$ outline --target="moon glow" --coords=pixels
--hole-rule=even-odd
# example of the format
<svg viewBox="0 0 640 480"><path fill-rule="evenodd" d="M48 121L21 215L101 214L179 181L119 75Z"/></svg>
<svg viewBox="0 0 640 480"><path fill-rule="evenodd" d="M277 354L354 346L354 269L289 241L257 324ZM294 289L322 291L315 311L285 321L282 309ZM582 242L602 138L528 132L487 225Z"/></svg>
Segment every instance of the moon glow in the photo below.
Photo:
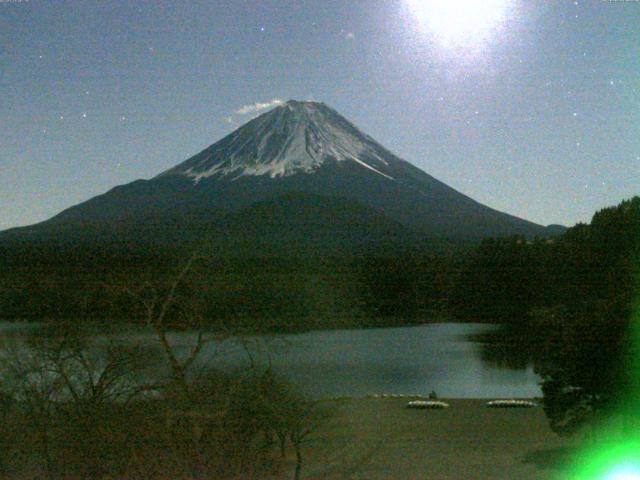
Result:
<svg viewBox="0 0 640 480"><path fill-rule="evenodd" d="M503 26L514 2L509 0L405 0L407 6L418 23L424 28L442 45L449 48L470 47L476 49L486 43L499 28Z"/></svg>

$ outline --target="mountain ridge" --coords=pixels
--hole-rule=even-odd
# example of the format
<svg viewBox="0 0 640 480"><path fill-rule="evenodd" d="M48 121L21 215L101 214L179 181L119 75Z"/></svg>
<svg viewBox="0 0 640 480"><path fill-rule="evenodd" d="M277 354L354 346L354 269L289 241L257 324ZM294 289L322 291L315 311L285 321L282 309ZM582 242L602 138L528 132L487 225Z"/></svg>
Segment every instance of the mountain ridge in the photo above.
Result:
<svg viewBox="0 0 640 480"><path fill-rule="evenodd" d="M293 192L351 200L412 231L429 238L468 239L519 234L530 237L557 234L557 227L547 228L485 206L452 188L394 154L325 104L292 100L253 119L195 155L148 180L138 180L117 187L61 212L47 221L28 227L10 230L11 235L49 235L62 225L69 231L116 231L124 225L142 229L149 223L155 223L161 233L163 224L176 224L185 231L200 231L204 234L228 215L255 204Z"/></svg>

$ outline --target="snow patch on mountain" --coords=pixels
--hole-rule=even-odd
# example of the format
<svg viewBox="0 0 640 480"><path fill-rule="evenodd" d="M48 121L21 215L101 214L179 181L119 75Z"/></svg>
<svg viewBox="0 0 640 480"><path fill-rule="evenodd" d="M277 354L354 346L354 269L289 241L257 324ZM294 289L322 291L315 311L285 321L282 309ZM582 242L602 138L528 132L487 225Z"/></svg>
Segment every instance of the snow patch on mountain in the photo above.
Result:
<svg viewBox="0 0 640 480"><path fill-rule="evenodd" d="M215 144L179 165L160 175L182 175L191 178L196 182L214 176L236 179L245 176L258 176L267 175L272 178L283 177L301 173L310 174L328 162L354 162L370 171L389 179L394 180L387 168L389 164L384 157L389 154L379 144L359 130L336 112L322 103L290 101L252 120Z"/></svg>

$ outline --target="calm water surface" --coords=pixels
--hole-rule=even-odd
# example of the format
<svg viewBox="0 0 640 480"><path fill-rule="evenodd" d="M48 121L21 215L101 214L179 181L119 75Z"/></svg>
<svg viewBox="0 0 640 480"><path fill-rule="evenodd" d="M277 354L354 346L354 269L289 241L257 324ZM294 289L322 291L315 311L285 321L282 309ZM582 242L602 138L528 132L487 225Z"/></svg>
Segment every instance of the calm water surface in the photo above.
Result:
<svg viewBox="0 0 640 480"><path fill-rule="evenodd" d="M248 339L256 361L265 362L270 360L274 369L313 397L360 396L385 393L426 395L434 389L440 397L457 398L492 398L540 396L539 379L531 367L521 370L503 368L483 362L481 355L482 345L468 340L467 335L480 333L496 327L484 324L442 323L411 327L377 329L317 331L308 333ZM202 360L223 367L233 367L248 361L246 353L241 344L228 342L223 344L210 344L202 351ZM178 333L171 336L172 344L185 348L194 339L192 333ZM149 343L155 342L155 337L146 333L138 333L135 337ZM260 353L255 354L255 345L260 345ZM1 324L0 331L7 332ZM125 338L135 338L130 333Z"/></svg>
<svg viewBox="0 0 640 480"><path fill-rule="evenodd" d="M482 344L467 340L467 336L484 332L497 327L483 324L440 323L411 327L375 329L318 331L301 334L278 336L270 339L270 347L255 357L265 361L269 357L275 371L281 374L313 396L319 398L339 396L360 396L385 393L426 395L434 389L440 397L457 398L540 397L539 378L531 367L521 370L503 368L483 362L481 355ZM230 366L237 365L248 358L241 347L215 345L202 353L220 364ZM173 337L176 344L189 342L189 336L182 334Z"/></svg>

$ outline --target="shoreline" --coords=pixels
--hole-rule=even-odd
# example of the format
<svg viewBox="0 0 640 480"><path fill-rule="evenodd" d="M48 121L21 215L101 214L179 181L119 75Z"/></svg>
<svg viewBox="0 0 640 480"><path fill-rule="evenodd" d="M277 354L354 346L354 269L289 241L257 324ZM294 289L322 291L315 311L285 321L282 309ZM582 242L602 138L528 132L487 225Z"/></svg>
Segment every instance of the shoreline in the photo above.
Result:
<svg viewBox="0 0 640 480"><path fill-rule="evenodd" d="M438 399L449 403L450 407L445 409L406 409L406 401L412 397L327 400L323 402L333 413L305 447L306 478L340 479L357 472L357 478L376 480L401 478L414 479L447 480L461 478L473 478L477 480L550 480L562 477L561 472L576 444L575 439L562 438L552 432L541 406L530 408L490 408L485 405L490 399Z"/></svg>

